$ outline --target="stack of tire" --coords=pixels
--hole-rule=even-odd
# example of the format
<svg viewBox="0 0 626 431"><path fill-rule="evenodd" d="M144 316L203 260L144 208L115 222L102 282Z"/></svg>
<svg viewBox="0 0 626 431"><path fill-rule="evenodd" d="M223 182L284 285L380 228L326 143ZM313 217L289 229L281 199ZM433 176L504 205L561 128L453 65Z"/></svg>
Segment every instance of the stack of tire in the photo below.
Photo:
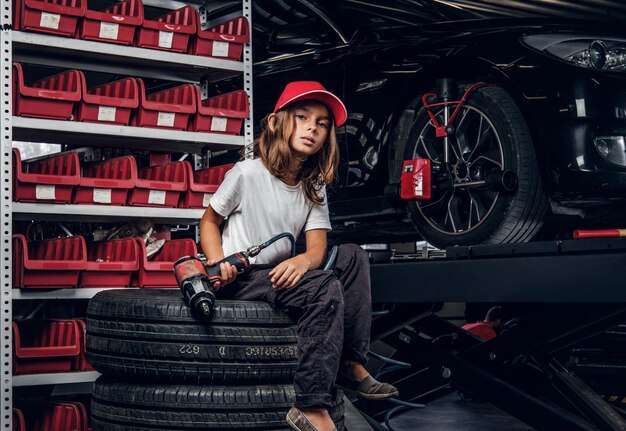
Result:
<svg viewBox="0 0 626 431"><path fill-rule="evenodd" d="M87 358L94 368L103 375L96 381L92 396L91 424L94 431L140 431L233 430L289 430L285 417L295 398L292 382L297 363L297 335L295 325L287 315L262 302L240 301L217 301L210 321L197 319L185 303L178 289L116 289L99 292L90 300L87 312ZM343 429L343 395L337 390L331 415L339 430Z"/></svg>

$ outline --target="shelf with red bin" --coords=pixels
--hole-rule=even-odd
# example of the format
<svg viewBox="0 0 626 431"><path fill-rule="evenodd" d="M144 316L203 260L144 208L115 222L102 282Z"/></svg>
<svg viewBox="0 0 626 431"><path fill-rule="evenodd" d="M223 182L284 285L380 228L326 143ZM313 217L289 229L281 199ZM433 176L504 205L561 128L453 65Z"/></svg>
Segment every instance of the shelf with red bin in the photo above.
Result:
<svg viewBox="0 0 626 431"><path fill-rule="evenodd" d="M13 371L15 375L22 374L27 374L61 372L69 372L73 363L81 351L80 338L80 328L76 320L41 320L29 319L27 320L17 320L13 322L13 348L14 352Z"/></svg>
<svg viewBox="0 0 626 431"><path fill-rule="evenodd" d="M135 278L132 283L135 286L145 288L177 288L178 286L174 276L173 265L175 261L182 257L191 255L196 256L198 252L195 241L188 238L183 239L167 240L157 254L156 254L148 261L145 242L140 239L135 239L139 246L140 255L139 258L140 263L138 271Z"/></svg>
<svg viewBox="0 0 626 431"><path fill-rule="evenodd" d="M162 128L137 127L67 121L63 121L18 117L13 117L13 139L27 142L37 142L56 143L83 146L87 145L115 148L132 148L153 151L157 148L164 152L175 152L198 153L206 149L221 150L241 148L244 144L243 136L212 133L193 132Z"/></svg>
<svg viewBox="0 0 626 431"><path fill-rule="evenodd" d="M183 53L187 53L190 38L197 33L198 12L191 6L184 6L182 8L168 12L154 19L148 19L144 17L143 25L139 28L136 40L136 46L146 48L172 51Z"/></svg>
<svg viewBox="0 0 626 431"><path fill-rule="evenodd" d="M80 350L78 355L75 359L72 365L72 369L78 371L93 371L95 370L88 361L86 357L86 324L84 320L78 319L76 321L79 327L79 338Z"/></svg>
<svg viewBox="0 0 626 431"><path fill-rule="evenodd" d="M78 20L84 16L86 8L86 0L55 0L51 1L33 0L15 0L13 7L13 25L16 30L26 30L52 34L67 37L74 35L77 27Z"/></svg>
<svg viewBox="0 0 626 431"><path fill-rule="evenodd" d="M131 276L139 267L139 251L137 243L131 238L118 239L91 243L87 248L87 259L86 268L81 272L80 277L79 287L84 288L91 288L107 286L114 286L125 287L130 286Z"/></svg>
<svg viewBox="0 0 626 431"><path fill-rule="evenodd" d="M80 75L77 70L67 70L29 84L25 82L22 65L18 63L13 63L13 111L14 115L30 117L64 120L71 120L75 104L81 99Z"/></svg>
<svg viewBox="0 0 626 431"><path fill-rule="evenodd" d="M228 164L212 167L196 170L192 170L191 165L187 164L189 186L187 191L182 198L179 206L182 208L207 208L211 196L217 189L223 180L225 175L235 164Z"/></svg>
<svg viewBox="0 0 626 431"><path fill-rule="evenodd" d="M21 409L14 409L14 419L16 415L15 410L19 411L18 415L22 428L14 428L15 430L32 431L89 431L88 424L89 419L86 406L81 401L48 401L42 402L39 400L22 400L20 403Z"/></svg>
<svg viewBox="0 0 626 431"><path fill-rule="evenodd" d="M132 44L135 36L136 29L142 24L144 16L144 10L141 0L123 0L109 6L103 10L95 10L89 9L89 2L87 5L84 16L79 26L78 38L83 39L126 45Z"/></svg>
<svg viewBox="0 0 626 431"><path fill-rule="evenodd" d="M78 155L72 152L61 153L31 161L22 161L18 148L13 148L14 182L13 201L27 202L69 203L74 187L80 183L80 169Z"/></svg>
<svg viewBox="0 0 626 431"><path fill-rule="evenodd" d="M12 31L13 60L18 62L54 65L58 67L82 69L87 64L90 70L126 76L136 76L183 82L198 82L204 79L215 81L241 75L243 68L242 62L221 58L199 56L181 53L85 40L73 39L57 36L20 31Z"/></svg>
<svg viewBox="0 0 626 431"><path fill-rule="evenodd" d="M78 286L79 273L87 267L87 255L85 239L81 236L49 239L37 241L27 241L24 235L16 233L13 237L13 286L19 288L70 288Z"/></svg>
<svg viewBox="0 0 626 431"><path fill-rule="evenodd" d="M128 206L177 207L180 195L188 188L186 161L178 161L165 164L142 168L138 170L138 177L135 188L130 192L127 202Z"/></svg>
<svg viewBox="0 0 626 431"><path fill-rule="evenodd" d="M73 195L72 202L76 204L87 204L92 205L96 204L107 205L125 205L129 191L135 187L137 179L137 167L135 157L128 155L93 163L85 164L83 170L80 180Z"/></svg>
<svg viewBox="0 0 626 431"><path fill-rule="evenodd" d="M81 80L82 98L76 110L76 121L126 125L129 125L132 110L137 108L139 104L139 91L136 80L130 77L88 88L84 72L78 71Z"/></svg>
<svg viewBox="0 0 626 431"><path fill-rule="evenodd" d="M240 135L243 121L249 117L249 102L247 93L243 90L239 90L211 97L203 100L201 97L200 91L196 86L197 107L197 111L192 120L189 129L198 132L223 133L227 134Z"/></svg>
<svg viewBox="0 0 626 431"><path fill-rule="evenodd" d="M25 418L23 413L20 409L16 408L12 408L12 430L15 431L27 431Z"/></svg>
<svg viewBox="0 0 626 431"><path fill-rule="evenodd" d="M197 36L193 41L189 50L189 54L201 56L212 57L225 58L237 61L241 59L243 50L243 45L248 43L250 39L249 23L245 17L241 16L217 25L208 29L202 29L199 20Z"/></svg>
<svg viewBox="0 0 626 431"><path fill-rule="evenodd" d="M124 207L104 205L65 205L30 203L13 202L13 220L32 220L67 221L69 215L75 221L103 222L118 221L122 218L150 218L154 223L163 224L197 224L202 216L204 209L173 208L161 207Z"/></svg>
<svg viewBox="0 0 626 431"><path fill-rule="evenodd" d="M140 127L165 128L169 129L186 130L189 122L189 117L197 111L195 92L195 85L191 84L184 84L156 92L147 94L143 80L136 78L139 89L140 101L139 107L136 114L133 118L132 125Z"/></svg>

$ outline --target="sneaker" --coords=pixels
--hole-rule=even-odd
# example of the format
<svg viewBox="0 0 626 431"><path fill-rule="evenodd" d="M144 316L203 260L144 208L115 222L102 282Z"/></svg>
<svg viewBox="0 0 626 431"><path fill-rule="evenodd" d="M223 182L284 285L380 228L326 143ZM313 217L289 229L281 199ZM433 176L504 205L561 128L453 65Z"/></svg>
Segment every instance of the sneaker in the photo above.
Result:
<svg viewBox="0 0 626 431"><path fill-rule="evenodd" d="M293 430L298 431L317 431L317 428L311 423L303 412L299 409L293 406L289 411L286 417L286 420ZM332 431L337 431L336 429Z"/></svg>
<svg viewBox="0 0 626 431"><path fill-rule="evenodd" d="M394 386L388 383L380 382L369 375L362 380L358 380L351 377L340 371L335 385L341 389L349 395L356 395L363 399L372 400L379 400L394 397L399 395L398 389Z"/></svg>

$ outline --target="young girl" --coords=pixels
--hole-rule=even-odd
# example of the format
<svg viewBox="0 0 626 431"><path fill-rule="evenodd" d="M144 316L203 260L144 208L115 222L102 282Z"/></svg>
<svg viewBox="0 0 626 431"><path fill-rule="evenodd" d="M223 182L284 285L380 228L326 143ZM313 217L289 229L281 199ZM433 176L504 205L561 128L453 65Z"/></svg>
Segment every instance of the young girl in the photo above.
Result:
<svg viewBox="0 0 626 431"><path fill-rule="evenodd" d="M369 346L371 314L371 303L368 255L355 245L340 245L333 270L319 270L327 254L327 231L331 230L325 186L334 179L339 157L335 129L346 121L347 113L342 101L317 82L301 81L288 84L281 95L273 112L264 119L261 135L254 143L254 159L240 161L227 174L223 182L211 199L200 223L201 247L211 265L226 256L262 242L282 232L289 232L296 238L305 231L306 251L291 258L289 241L278 241L262 251L247 272L237 276L235 267L221 263L222 282L217 297L250 300L264 300L298 319L298 364L294 380L296 399L287 416L287 421L294 430L329 431L336 429L327 410L331 405L331 391L333 384L369 399L382 399L397 395L397 389L391 385L374 380L364 368ZM220 225L224 222L223 232L220 236Z"/></svg>

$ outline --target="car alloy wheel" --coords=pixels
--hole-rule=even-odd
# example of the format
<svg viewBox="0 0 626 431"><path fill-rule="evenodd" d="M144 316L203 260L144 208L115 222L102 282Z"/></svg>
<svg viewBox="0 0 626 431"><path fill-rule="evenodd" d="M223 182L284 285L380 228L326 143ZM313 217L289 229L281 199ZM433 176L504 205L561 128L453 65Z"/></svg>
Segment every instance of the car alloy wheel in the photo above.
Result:
<svg viewBox="0 0 626 431"><path fill-rule="evenodd" d="M427 201L412 201L408 204L411 217L417 229L427 241L439 247L485 243L502 243L527 241L535 234L541 225L547 204L529 130L521 113L509 95L500 87L485 87L475 91L461 109L453 124L454 128L448 136L449 147L447 163L444 158L443 138L436 137L434 125L423 107L418 114L412 130L405 158L427 158L431 160L433 186L431 199ZM444 124L442 108L434 113L439 123Z"/></svg>

